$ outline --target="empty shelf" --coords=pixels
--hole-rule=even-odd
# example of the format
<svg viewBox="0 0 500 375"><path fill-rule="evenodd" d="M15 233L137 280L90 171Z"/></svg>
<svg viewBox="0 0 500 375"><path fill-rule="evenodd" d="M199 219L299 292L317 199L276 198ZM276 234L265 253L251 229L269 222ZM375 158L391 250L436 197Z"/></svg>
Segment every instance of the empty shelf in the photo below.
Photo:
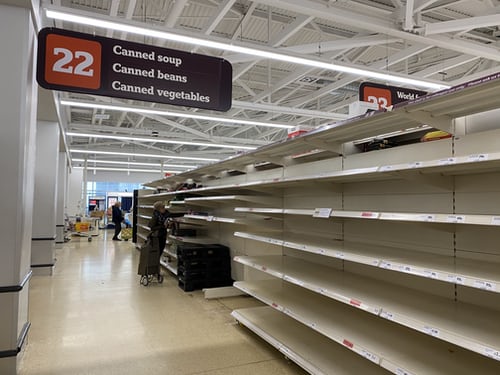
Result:
<svg viewBox="0 0 500 375"><path fill-rule="evenodd" d="M435 338L429 335L424 335L355 309L299 287L276 280L250 283L238 282L234 285L277 310L283 313L363 357L394 373L405 371L411 374L437 375L448 374L460 375L481 374L498 374L500 370L500 362L474 353Z"/></svg>
<svg viewBox="0 0 500 375"><path fill-rule="evenodd" d="M293 234L284 234L283 238L270 237L266 235L243 232L235 232L235 236L322 255L400 272L480 289L492 292L500 293L500 265L494 262L482 261L448 256L436 255L422 251L411 251L394 248L356 243L346 243L339 241L309 237Z"/></svg>
<svg viewBox="0 0 500 375"><path fill-rule="evenodd" d="M262 256L260 257L235 257L236 261L267 273L291 283L341 302L369 312L421 332L431 335L486 356L493 356L493 352L500 352L500 328L497 323L498 311L493 310L420 292L378 280L334 269L287 256Z"/></svg>
<svg viewBox="0 0 500 375"><path fill-rule="evenodd" d="M313 331L291 318L268 307L258 307L235 310L231 315L238 321L277 349L287 357L312 374L317 375L350 375L354 374L379 375L388 374L385 370L361 358L343 347L338 345L327 338Z"/></svg>

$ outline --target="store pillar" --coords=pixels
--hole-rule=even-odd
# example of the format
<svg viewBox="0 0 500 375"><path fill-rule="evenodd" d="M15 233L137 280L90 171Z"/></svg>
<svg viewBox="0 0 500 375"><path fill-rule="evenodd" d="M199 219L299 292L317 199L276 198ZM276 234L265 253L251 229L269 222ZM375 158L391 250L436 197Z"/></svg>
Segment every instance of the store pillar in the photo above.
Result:
<svg viewBox="0 0 500 375"><path fill-rule="evenodd" d="M57 185L59 165L59 142L60 134L58 124L54 122L38 121L36 137L35 189L34 197L33 218L33 226L31 252L31 267L35 275L52 275L53 268L55 264L56 217L57 197Z"/></svg>
<svg viewBox="0 0 500 375"><path fill-rule="evenodd" d="M67 157L65 152L59 152L58 167L57 177L56 208L56 248L61 248L64 242L65 216L66 201L67 169Z"/></svg>
<svg viewBox="0 0 500 375"><path fill-rule="evenodd" d="M35 80L36 35L29 1L0 1L0 47L2 51L0 74L0 170L2 174L0 209L0 236L2 240L0 255L0 375L14 375L17 371L17 365L29 327L28 316L28 292L31 273L30 262L33 208L37 87Z"/></svg>

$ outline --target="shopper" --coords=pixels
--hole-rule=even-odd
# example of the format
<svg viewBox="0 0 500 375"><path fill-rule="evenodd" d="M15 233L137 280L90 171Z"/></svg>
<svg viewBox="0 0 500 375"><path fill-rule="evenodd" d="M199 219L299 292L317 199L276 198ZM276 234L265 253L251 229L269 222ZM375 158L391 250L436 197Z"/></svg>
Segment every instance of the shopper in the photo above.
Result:
<svg viewBox="0 0 500 375"><path fill-rule="evenodd" d="M115 227L115 232L113 237L112 240L117 241L121 241L118 237L121 231L121 223L122 223L124 219L123 214L121 208L121 202L117 201L112 208L112 222L114 223Z"/></svg>
<svg viewBox="0 0 500 375"><path fill-rule="evenodd" d="M166 209L164 204L162 201L158 201L153 204L154 211L152 217L149 222L148 226L150 226L151 234L158 237L159 245L159 255L163 254L164 249L166 245L167 233L167 221L170 215L170 214Z"/></svg>

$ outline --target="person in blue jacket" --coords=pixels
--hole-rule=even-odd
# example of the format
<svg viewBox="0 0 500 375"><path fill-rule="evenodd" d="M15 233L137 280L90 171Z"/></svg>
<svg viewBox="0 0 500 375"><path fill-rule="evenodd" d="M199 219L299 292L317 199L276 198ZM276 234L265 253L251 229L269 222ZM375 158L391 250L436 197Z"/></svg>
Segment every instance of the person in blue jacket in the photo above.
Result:
<svg viewBox="0 0 500 375"><path fill-rule="evenodd" d="M112 208L112 222L114 223L115 227L115 232L113 237L112 240L117 241L121 241L118 237L121 231L121 223L122 223L124 219L123 214L121 208L121 202L117 201Z"/></svg>

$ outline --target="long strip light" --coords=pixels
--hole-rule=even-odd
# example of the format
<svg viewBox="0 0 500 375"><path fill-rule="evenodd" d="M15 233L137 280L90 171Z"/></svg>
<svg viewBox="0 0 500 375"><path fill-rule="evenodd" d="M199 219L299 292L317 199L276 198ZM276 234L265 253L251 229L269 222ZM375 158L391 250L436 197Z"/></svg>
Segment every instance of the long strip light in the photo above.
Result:
<svg viewBox="0 0 500 375"><path fill-rule="evenodd" d="M214 158L196 157L187 157L171 155L152 154L134 153L119 152L109 151L89 150L83 149L70 149L70 153L95 154L104 155L123 156L127 157L129 156L149 158L153 158L155 159L160 158L178 160L190 160L201 161L216 162L221 160Z"/></svg>
<svg viewBox="0 0 500 375"><path fill-rule="evenodd" d="M157 167L161 167L160 163L133 162L123 161L98 160L91 159L87 159L88 164L89 163L105 164L126 165L148 166ZM199 167L194 165L190 165L168 164L163 164L163 167L170 168L178 168L191 169ZM72 158L72 162L85 162L85 159L76 158Z"/></svg>
<svg viewBox="0 0 500 375"><path fill-rule="evenodd" d="M224 117L212 115L201 115L193 113L187 113L176 111L171 111L155 109L143 108L132 106L127 106L115 104L104 104L89 102L84 102L72 100L63 100L59 101L61 105L85 108L100 109L131 112L135 113L150 114L164 116L196 119L201 120L214 121L219 122L255 126L260 126L274 128L289 129L295 127L296 125L283 124L268 122L263 122Z"/></svg>
<svg viewBox="0 0 500 375"><path fill-rule="evenodd" d="M143 169L133 169L121 168L93 167L87 167L87 170L96 171L108 171L129 172L133 172L152 173L159 174L163 171L157 170ZM164 171L162 172L165 173L170 173L172 174L179 173L179 171ZM84 169L84 167L76 166L72 168L79 169Z"/></svg>
<svg viewBox="0 0 500 375"><path fill-rule="evenodd" d="M126 141L127 140L143 142L157 143L190 145L195 146L210 147L223 148L245 150L254 150L258 147L245 146L233 145L210 143L200 142L195 142L179 140L170 140L159 138L148 138L140 137L124 136L108 134L90 133L67 132L66 135L71 136L89 138L111 139L122 140Z"/></svg>
<svg viewBox="0 0 500 375"><path fill-rule="evenodd" d="M275 52L271 49L266 49L262 48L258 49L237 44L233 41L231 44L221 41L209 40L197 37L182 35L157 29L144 27L139 24L130 22L126 24L101 18L96 15L83 16L66 11L62 11L46 8L46 16L49 18L69 22L140 35L166 40L238 53L247 54L263 58L319 68L332 71L336 71L400 84L406 84L433 90L438 90L451 87L441 83L432 82L411 78L389 73L384 73L362 69L344 64L335 64L317 59L306 58L294 55L290 53L281 53Z"/></svg>

